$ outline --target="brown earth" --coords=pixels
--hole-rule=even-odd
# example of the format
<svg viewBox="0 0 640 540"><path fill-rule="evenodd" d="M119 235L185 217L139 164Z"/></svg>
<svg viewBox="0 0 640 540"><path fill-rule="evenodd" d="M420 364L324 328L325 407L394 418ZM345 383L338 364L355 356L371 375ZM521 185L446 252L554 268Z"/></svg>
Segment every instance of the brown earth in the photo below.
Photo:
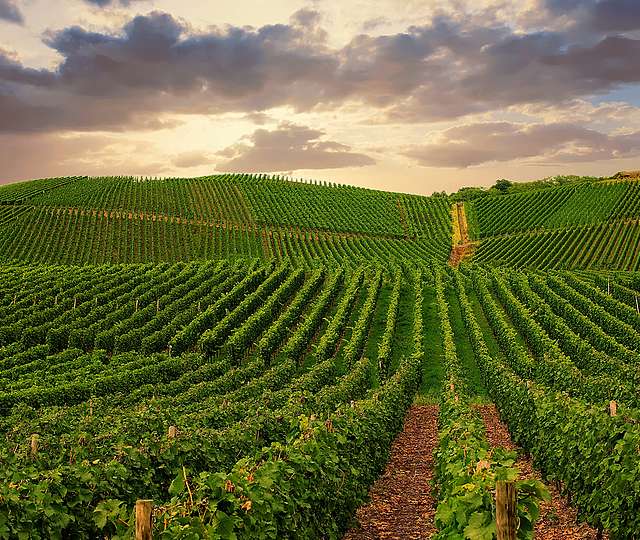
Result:
<svg viewBox="0 0 640 540"><path fill-rule="evenodd" d="M455 203L455 207L451 210L456 213L457 219L453 220L454 226L452 248L449 260L449 264L454 267L458 266L462 260L470 256L475 248L476 243L471 241L468 232L468 225L463 202Z"/></svg>
<svg viewBox="0 0 640 540"><path fill-rule="evenodd" d="M423 539L431 537L436 531L434 524L436 501L432 495L430 483L433 477L433 453L438 441L438 430L437 423L438 405L412 406L406 416L403 430L393 443L390 460L383 474L370 489L370 503L360 508L357 513L358 526L348 531L342 540L407 539Z"/></svg>
<svg viewBox="0 0 640 540"><path fill-rule="evenodd" d="M535 538L541 540L596 540L598 536L597 530L584 523L577 523L577 511L568 504L567 498L561 495L555 485L547 484L552 500L542 502L540 516L535 528ZM488 405L479 405L475 407L481 415L486 428L487 438L492 447L500 446L513 450L519 450L513 442L507 427L500 419L499 414L494 404ZM521 453L516 465L521 473L521 479L535 479L542 480L540 473L534 469L530 456ZM605 534L601 537L605 539L609 537Z"/></svg>

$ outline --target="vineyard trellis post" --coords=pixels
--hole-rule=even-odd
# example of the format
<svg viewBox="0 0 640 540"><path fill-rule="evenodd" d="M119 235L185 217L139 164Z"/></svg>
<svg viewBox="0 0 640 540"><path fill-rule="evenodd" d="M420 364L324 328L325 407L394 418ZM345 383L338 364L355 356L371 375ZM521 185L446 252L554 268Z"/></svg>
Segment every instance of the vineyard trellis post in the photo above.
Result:
<svg viewBox="0 0 640 540"><path fill-rule="evenodd" d="M30 446L31 456L34 460L37 456L38 450L38 447L39 435L35 433L31 435Z"/></svg>
<svg viewBox="0 0 640 540"><path fill-rule="evenodd" d="M498 481L496 484L496 524L497 540L516 540L517 532L517 507L516 488L514 482Z"/></svg>
<svg viewBox="0 0 640 540"><path fill-rule="evenodd" d="M153 500L136 500L135 515L136 520L135 527L135 536L136 540L152 540L152 524L153 504Z"/></svg>

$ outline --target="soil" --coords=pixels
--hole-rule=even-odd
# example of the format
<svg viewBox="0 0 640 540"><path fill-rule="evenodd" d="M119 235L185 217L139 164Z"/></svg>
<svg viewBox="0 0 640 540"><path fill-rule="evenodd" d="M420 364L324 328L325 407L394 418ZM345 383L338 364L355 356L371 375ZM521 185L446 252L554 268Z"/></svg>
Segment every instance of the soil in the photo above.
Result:
<svg viewBox="0 0 640 540"><path fill-rule="evenodd" d="M360 508L357 513L359 526L348 531L342 540L407 539L423 539L431 537L436 531L434 524L434 518L436 503L432 494L431 481L433 477L433 453L438 441L438 429L437 425L438 405L412 406L406 416L403 430L393 443L390 459L384 473L376 482L370 490L370 503Z"/></svg>
<svg viewBox="0 0 640 540"><path fill-rule="evenodd" d="M568 503L567 498L560 494L555 485L546 484L552 497L550 502L542 501L540 516L535 528L535 540L597 540L597 530L584 523L577 523L577 511ZM499 414L494 404L488 405L479 405L475 407L482 417L487 431L487 438L491 446L500 446L514 450L519 450L512 440L507 427L500 419ZM524 454L520 449L520 456L516 464L521 473L521 479L535 479L542 480L540 473L534 469L530 456ZM605 532L602 537L604 539L608 538Z"/></svg>
<svg viewBox="0 0 640 540"><path fill-rule="evenodd" d="M454 224L453 241L452 250L450 255L449 264L454 267L457 267L463 259L468 258L472 253L477 243L471 241L468 232L468 226L464 207L464 203L456 203L454 211L457 219L453 220Z"/></svg>

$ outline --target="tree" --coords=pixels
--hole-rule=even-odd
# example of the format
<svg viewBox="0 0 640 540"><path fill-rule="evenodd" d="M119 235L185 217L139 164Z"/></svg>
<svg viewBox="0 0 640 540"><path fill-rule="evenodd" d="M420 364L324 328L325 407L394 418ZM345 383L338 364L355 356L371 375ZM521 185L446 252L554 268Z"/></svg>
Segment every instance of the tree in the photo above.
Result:
<svg viewBox="0 0 640 540"><path fill-rule="evenodd" d="M503 193L506 193L510 188L513 184L512 182L506 179L498 179L493 187Z"/></svg>

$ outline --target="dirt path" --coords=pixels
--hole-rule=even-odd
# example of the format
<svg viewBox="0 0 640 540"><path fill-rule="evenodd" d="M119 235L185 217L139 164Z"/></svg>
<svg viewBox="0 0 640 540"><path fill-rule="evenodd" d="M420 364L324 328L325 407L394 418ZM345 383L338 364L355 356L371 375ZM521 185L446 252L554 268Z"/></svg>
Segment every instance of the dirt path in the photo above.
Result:
<svg viewBox="0 0 640 540"><path fill-rule="evenodd" d="M535 528L535 540L597 540L597 531L585 523L576 523L576 510L569 505L567 499L559 493L555 486L551 484L546 484L552 496L551 501L542 503L540 516ZM487 432L487 439L492 446L500 446L514 450L518 447L512 442L507 426L499 419L499 414L494 404L476 406L483 419ZM534 478L541 480L541 474L533 468L530 456L521 455L516 464L521 472L521 477L525 479ZM608 538L606 534L601 538Z"/></svg>
<svg viewBox="0 0 640 540"><path fill-rule="evenodd" d="M463 259L470 256L476 246L476 242L471 242L468 232L468 227L465 210L463 202L457 202L452 208L453 229L452 246L449 262L451 266L457 267Z"/></svg>
<svg viewBox="0 0 640 540"><path fill-rule="evenodd" d="M406 416L403 430L393 443L390 460L383 474L370 490L370 503L360 508L356 514L360 527L349 530L342 540L407 539L427 539L435 533L434 521L435 501L431 494L430 482L433 476L433 451L437 444L437 423L438 405L412 406Z"/></svg>

